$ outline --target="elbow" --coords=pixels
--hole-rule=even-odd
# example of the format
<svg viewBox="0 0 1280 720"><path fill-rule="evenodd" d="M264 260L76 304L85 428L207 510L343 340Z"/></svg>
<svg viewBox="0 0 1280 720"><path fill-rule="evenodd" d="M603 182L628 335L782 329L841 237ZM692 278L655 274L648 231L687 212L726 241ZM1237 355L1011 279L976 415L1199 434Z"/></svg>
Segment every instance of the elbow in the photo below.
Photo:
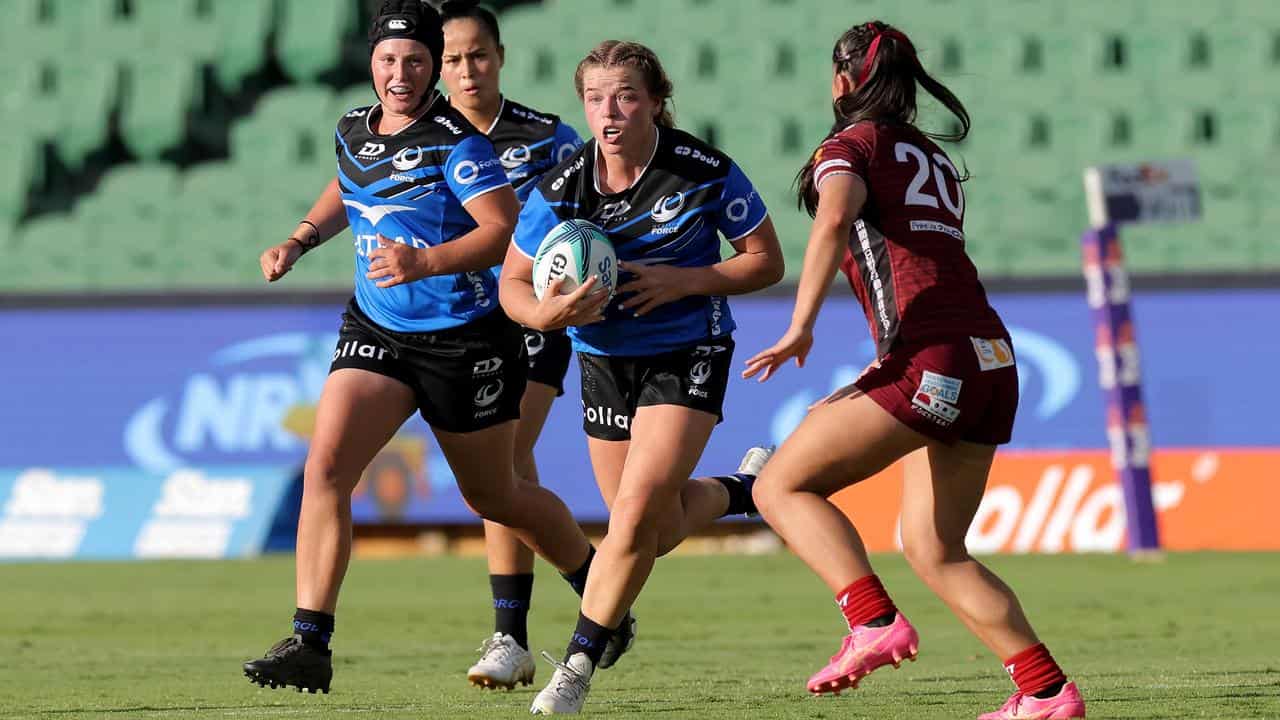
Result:
<svg viewBox="0 0 1280 720"><path fill-rule="evenodd" d="M780 250L779 252L770 254L767 261L763 275L765 279L764 287L770 287L782 281L785 276L785 260Z"/></svg>

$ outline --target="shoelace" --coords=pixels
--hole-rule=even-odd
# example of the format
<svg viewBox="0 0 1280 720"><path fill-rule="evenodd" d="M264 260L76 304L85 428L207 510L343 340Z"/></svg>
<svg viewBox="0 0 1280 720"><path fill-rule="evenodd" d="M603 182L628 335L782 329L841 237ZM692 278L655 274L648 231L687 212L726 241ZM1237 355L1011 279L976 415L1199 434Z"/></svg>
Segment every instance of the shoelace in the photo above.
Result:
<svg viewBox="0 0 1280 720"><path fill-rule="evenodd" d="M295 651L294 648L301 647L302 643L294 637L288 637L276 643L265 655L266 658L274 658L283 657Z"/></svg>
<svg viewBox="0 0 1280 720"><path fill-rule="evenodd" d="M481 654L481 661L488 659L491 652L496 656L492 659L499 662L507 660L513 652L509 642L508 644L504 638L490 636L492 637L487 638L478 650Z"/></svg>
<svg viewBox="0 0 1280 720"><path fill-rule="evenodd" d="M561 697L572 703L577 703L586 687L586 679L575 670L564 663L558 661L546 651L541 651L542 657L556 668L554 692Z"/></svg>

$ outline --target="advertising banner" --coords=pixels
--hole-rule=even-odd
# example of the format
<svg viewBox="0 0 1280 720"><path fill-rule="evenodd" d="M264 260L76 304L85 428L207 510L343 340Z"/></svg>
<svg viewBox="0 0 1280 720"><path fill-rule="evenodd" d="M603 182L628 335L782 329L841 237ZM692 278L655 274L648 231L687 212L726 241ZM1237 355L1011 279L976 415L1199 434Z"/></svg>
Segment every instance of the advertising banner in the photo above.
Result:
<svg viewBox="0 0 1280 720"><path fill-rule="evenodd" d="M1109 450L1085 451L1010 451L997 454L981 505L965 541L972 553L1024 553L1115 552L1126 548L1125 503ZM1184 449L1156 451L1151 458L1155 478L1152 495L1164 550L1280 550L1280 526L1271 517L1280 498L1280 450L1216 450ZM873 478L833 496L834 502L853 520L869 551L892 551L901 548L899 529L904 470L899 462Z"/></svg>
<svg viewBox="0 0 1280 720"><path fill-rule="evenodd" d="M330 305L99 309L0 310L0 327L13 341L0 357L0 509L12 502L17 478L51 467L56 477L94 478L103 485L103 524L123 506L110 501L120 493L151 493L131 507L152 508L163 481L192 468L214 479L236 475L235 469L255 468L284 477L300 471L318 399L334 349L342 303ZM1258 331L1255 318L1280 316L1280 292L1256 290L1134 293L1133 318L1142 335L1146 412L1156 453L1194 448L1229 458L1236 450L1257 450L1250 480L1276 476L1275 458L1261 451L1280 448L1280 422L1244 383L1266 383L1280 357L1280 333ZM994 295L992 299L1013 333L1022 397L1013 439L1004 454L1030 450L1066 453L1107 449L1107 415L1098 388L1095 340L1088 305L1081 293ZM750 445L780 442L797 425L812 402L851 381L874 357L864 318L852 300L835 293L824 309L806 368L787 367L765 385L734 377L727 392L724 422L717 429L698 469L710 475L732 471ZM357 522L475 523L456 490L452 474L421 419L412 418L367 471L353 503ZM536 451L542 482L556 491L584 522L605 519L605 509L589 472L576 365L570 367L566 395L556 402ZM785 330L792 308L788 298L734 299L736 364L773 342ZM153 490L115 487L139 482ZM94 527L85 526L85 544L93 538ZM1223 474L1238 466L1224 461Z"/></svg>

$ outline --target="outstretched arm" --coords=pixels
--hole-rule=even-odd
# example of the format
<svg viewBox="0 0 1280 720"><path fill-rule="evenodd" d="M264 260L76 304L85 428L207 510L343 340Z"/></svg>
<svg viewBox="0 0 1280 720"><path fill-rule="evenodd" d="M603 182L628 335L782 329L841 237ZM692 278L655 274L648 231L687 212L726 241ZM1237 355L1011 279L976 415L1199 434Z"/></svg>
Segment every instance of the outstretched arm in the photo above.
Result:
<svg viewBox="0 0 1280 720"><path fill-rule="evenodd" d="M260 265L265 278L272 283L287 273L301 256L341 232L348 223L336 176L322 191L304 221L299 223L292 234L284 241L264 251L260 257Z"/></svg>

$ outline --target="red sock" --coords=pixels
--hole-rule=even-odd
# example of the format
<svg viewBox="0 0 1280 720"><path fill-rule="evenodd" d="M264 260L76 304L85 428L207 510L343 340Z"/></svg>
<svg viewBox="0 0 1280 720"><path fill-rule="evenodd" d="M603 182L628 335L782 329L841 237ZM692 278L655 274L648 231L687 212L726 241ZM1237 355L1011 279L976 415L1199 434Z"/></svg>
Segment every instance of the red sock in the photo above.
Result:
<svg viewBox="0 0 1280 720"><path fill-rule="evenodd" d="M896 608L878 577L873 574L858 579L836 595L836 602L843 614L851 631L854 627L864 624L882 616L896 613Z"/></svg>
<svg viewBox="0 0 1280 720"><path fill-rule="evenodd" d="M1019 691L1025 695L1032 695L1052 686L1066 681L1066 676L1042 642L1025 650L1005 660L1004 667L1011 676Z"/></svg>

